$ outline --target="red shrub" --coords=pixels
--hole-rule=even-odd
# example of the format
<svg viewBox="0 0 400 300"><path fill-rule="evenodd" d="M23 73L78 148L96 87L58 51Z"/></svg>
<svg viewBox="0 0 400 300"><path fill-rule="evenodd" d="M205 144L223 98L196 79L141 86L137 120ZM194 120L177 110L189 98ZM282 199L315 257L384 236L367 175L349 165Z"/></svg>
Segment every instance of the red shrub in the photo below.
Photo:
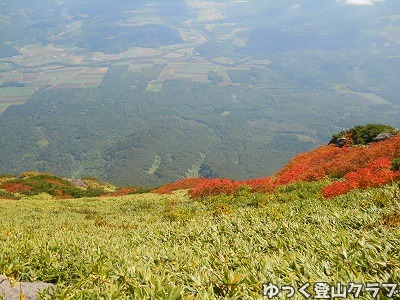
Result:
<svg viewBox="0 0 400 300"><path fill-rule="evenodd" d="M222 194L233 194L239 187L243 185L239 182L232 181L229 179L212 179L197 185L190 191L191 198L198 199L207 196L214 196Z"/></svg>
<svg viewBox="0 0 400 300"><path fill-rule="evenodd" d="M246 180L239 182L240 184L245 185L251 188L253 191L258 192L264 193L273 191L276 185L275 185L274 181L271 177L268 177L264 178L260 178L248 180Z"/></svg>
<svg viewBox="0 0 400 300"><path fill-rule="evenodd" d="M400 172L395 172L390 170L389 168L391 164L391 159L387 157L382 157L372 161L364 168L360 168L355 171L347 173L344 177L346 181L342 182L335 182L330 185L326 187L322 190L324 196L328 198L340 195L346 193L351 190L359 188L364 188L377 187L382 185L387 184L399 179L400 175Z"/></svg>
<svg viewBox="0 0 400 300"><path fill-rule="evenodd" d="M31 190L31 187L29 185L25 185L21 183L13 183L7 182L9 183L4 183L1 187L7 191L8 192L13 193L17 193L29 191Z"/></svg>
<svg viewBox="0 0 400 300"><path fill-rule="evenodd" d="M160 193L168 193L180 189L192 189L189 194L196 199L206 196L212 196L224 193L231 194L235 192L240 186L245 185L258 192L271 192L278 186L284 185L300 181L314 181L322 179L327 176L337 178L344 178L344 181L337 181L328 186L323 189L323 194L329 198L342 194L354 189L361 188L375 187L398 180L400 173L390 171L391 160L396 157L400 157L400 135L380 142L372 143L368 146L352 147L347 146L340 148L333 145L321 146L314 150L304 153L298 155L293 159L282 169L272 177L261 178L241 181L232 181L228 179L212 179L212 180L200 178L188 179L184 179L177 182L168 184L154 191Z"/></svg>
<svg viewBox="0 0 400 300"><path fill-rule="evenodd" d="M322 190L324 197L329 198L335 197L346 193L350 191L351 189L348 182L344 182L336 181L331 184L332 185L327 186Z"/></svg>

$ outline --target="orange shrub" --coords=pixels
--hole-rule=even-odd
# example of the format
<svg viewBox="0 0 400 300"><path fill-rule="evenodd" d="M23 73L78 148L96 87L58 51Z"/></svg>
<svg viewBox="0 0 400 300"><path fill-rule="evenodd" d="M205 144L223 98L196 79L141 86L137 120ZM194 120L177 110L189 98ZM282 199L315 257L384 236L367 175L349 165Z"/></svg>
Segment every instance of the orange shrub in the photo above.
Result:
<svg viewBox="0 0 400 300"><path fill-rule="evenodd" d="M31 190L31 186L22 184L23 183L17 183L19 182L14 183L10 182L11 183L4 183L1 187L7 191L8 192L13 193L17 193L29 191Z"/></svg>
<svg viewBox="0 0 400 300"><path fill-rule="evenodd" d="M380 142L372 143L368 146L356 147L351 148L347 147L339 148L332 145L322 146L307 153L303 153L297 156L291 161L280 171L276 175L276 184L280 185L302 180L306 181L317 180L321 179L326 176L336 177L339 178L350 172L353 172L360 168L365 168L368 164L377 159L384 157L390 160L400 155L400 135ZM370 166L370 168L375 168L378 166Z"/></svg>
<svg viewBox="0 0 400 300"><path fill-rule="evenodd" d="M243 185L242 183L233 181L229 179L212 179L205 182L201 183L197 185L189 192L192 198L197 199L208 196L214 196L222 194L233 194L239 187Z"/></svg>
<svg viewBox="0 0 400 300"><path fill-rule="evenodd" d="M326 187L322 190L324 197L331 198L346 193L353 189L364 188L377 187L386 184L390 183L400 178L400 171L391 171L389 168L391 164L391 159L386 157L382 157L372 161L364 168L360 168L355 171L347 173L344 177L346 181L340 182L337 181Z"/></svg>
<svg viewBox="0 0 400 300"><path fill-rule="evenodd" d="M267 177L263 178L259 178L248 180L240 181L239 183L243 185L245 185L251 188L252 190L253 191L263 193L269 192L273 191L276 186L274 180L270 177Z"/></svg>
<svg viewBox="0 0 400 300"><path fill-rule="evenodd" d="M340 148L333 145L321 146L309 152L299 154L293 159L283 168L272 177L261 178L239 181L234 181L227 179L213 179L197 178L183 179L177 182L167 184L153 191L159 193L169 193L176 190L183 189L190 189L190 194L192 198L196 199L206 196L214 196L220 194L232 194L239 188L244 185L250 187L252 191L261 192L272 192L276 187L300 181L314 181L322 179L326 177L341 178L345 181L337 181L328 186L323 189L323 194L328 198L346 193L352 189L374 187L388 183L399 179L400 171L395 172L390 170L391 160L396 157L400 157L400 135L380 142L372 143L368 146L352 147L347 146Z"/></svg>

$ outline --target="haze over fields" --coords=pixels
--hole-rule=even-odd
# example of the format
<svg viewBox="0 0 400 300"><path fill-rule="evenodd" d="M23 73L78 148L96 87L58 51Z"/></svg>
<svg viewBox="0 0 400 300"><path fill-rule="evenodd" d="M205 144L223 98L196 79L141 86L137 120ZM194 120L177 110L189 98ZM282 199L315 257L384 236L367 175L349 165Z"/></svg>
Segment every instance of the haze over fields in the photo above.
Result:
<svg viewBox="0 0 400 300"><path fill-rule="evenodd" d="M13 1L3 0L0 4L0 173L14 173L35 170L71 177L94 176L118 185L146 185L153 186L187 177L225 177L240 179L268 176L280 168L294 155L326 142L333 133L364 123L382 123L400 128L400 2L396 0L305 0L293 1L239 0L103 1Z"/></svg>

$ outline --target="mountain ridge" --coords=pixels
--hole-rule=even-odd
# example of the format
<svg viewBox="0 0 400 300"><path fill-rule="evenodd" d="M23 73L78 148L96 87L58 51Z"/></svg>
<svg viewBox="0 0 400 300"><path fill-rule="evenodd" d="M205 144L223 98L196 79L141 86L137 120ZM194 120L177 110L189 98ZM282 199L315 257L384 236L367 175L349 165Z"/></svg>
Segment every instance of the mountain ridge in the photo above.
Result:
<svg viewBox="0 0 400 300"><path fill-rule="evenodd" d="M259 192L263 193L272 192L282 186L304 181L306 182L328 180L321 192L325 198L331 198L348 192L355 189L362 189L376 187L398 181L400 177L400 136L399 131L389 126L378 124L368 124L343 131L335 135L328 145L323 145L309 151L297 155L280 170L272 176L247 180L233 180L225 178L187 178L164 185L150 191L161 194L170 193L178 190L187 189L194 200L207 196L214 196L222 194L232 194L245 187L252 192ZM72 179L63 179L50 174L37 172L26 172L17 177L10 175L1 175L0 180L0 198L7 199L18 199L25 196L36 196L44 193L56 199L108 196L113 197L146 192L151 189L132 187L116 187L110 184L102 182L98 179L88 177L76 180ZM332 140L341 142L335 144ZM380 135L381 139L376 140Z"/></svg>

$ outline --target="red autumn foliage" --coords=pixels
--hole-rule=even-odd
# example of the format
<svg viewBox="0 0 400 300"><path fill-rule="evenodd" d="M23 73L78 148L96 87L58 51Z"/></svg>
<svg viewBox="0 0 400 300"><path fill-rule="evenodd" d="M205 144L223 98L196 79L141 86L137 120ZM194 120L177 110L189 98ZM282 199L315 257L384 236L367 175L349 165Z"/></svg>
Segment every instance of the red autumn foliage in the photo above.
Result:
<svg viewBox="0 0 400 300"><path fill-rule="evenodd" d="M221 194L231 194L238 190L243 185L250 187L254 191L263 193L272 191L275 187L273 180L269 177L263 178L240 181L233 181L229 179L218 179L196 178L191 178L183 179L177 182L167 184L153 191L154 192L162 194L170 193L177 190L188 189L190 190L190 194L193 198L197 199L205 196L209 196Z"/></svg>
<svg viewBox="0 0 400 300"><path fill-rule="evenodd" d="M222 194L232 194L237 191L239 187L243 185L243 184L237 181L233 181L229 179L211 179L206 181L195 186L190 192L191 198L198 199L207 196L214 196Z"/></svg>
<svg viewBox="0 0 400 300"><path fill-rule="evenodd" d="M265 193L273 191L275 189L276 185L274 181L271 177L268 177L264 178L258 178L249 180L245 180L238 183L240 183L247 186L251 188L251 190L256 192Z"/></svg>
<svg viewBox="0 0 400 300"><path fill-rule="evenodd" d="M321 179L326 176L336 177L339 178L350 172L353 172L361 168L367 167L368 164L376 159L384 157L390 160L400 156L400 136L399 136L380 142L372 143L368 146L349 148L350 147L339 148L332 145L320 147L307 153L304 153L297 156L280 171L276 175L277 179L276 182L278 185L285 184L297 181L308 181ZM373 169L377 166L371 166Z"/></svg>
<svg viewBox="0 0 400 300"><path fill-rule="evenodd" d="M362 188L361 189L372 187L377 187L382 185L387 184L400 179L400 171L391 171L389 168L391 164L391 159L386 157L382 157L375 160L369 163L368 166L349 173L344 176L345 181L337 181L326 187L322 190L324 197L331 198L349 192L350 190Z"/></svg>
<svg viewBox="0 0 400 300"><path fill-rule="evenodd" d="M18 193L26 191L30 191L31 189L32 188L28 185L25 185L21 183L9 183L5 182L7 183L2 184L1 188L2 188L8 192L13 193Z"/></svg>
<svg viewBox="0 0 400 300"><path fill-rule="evenodd" d="M392 138L379 142L372 143L368 146L352 147L344 147L340 148L333 145L321 146L314 150L304 153L298 155L293 159L281 170L271 177L239 181L234 181L227 179L208 179L200 178L184 179L177 182L168 184L156 190L157 193L169 193L176 190L183 189L190 189L190 195L196 199L206 196L214 196L220 194L231 194L244 185L250 187L251 191L262 192L270 192L279 186L301 181L314 181L322 179L326 177L337 178L342 178L344 181L336 181L322 190L325 197L329 198L346 193L353 189L375 187L395 181L400 179L400 171L390 171L391 160L400 157L400 135Z"/></svg>

